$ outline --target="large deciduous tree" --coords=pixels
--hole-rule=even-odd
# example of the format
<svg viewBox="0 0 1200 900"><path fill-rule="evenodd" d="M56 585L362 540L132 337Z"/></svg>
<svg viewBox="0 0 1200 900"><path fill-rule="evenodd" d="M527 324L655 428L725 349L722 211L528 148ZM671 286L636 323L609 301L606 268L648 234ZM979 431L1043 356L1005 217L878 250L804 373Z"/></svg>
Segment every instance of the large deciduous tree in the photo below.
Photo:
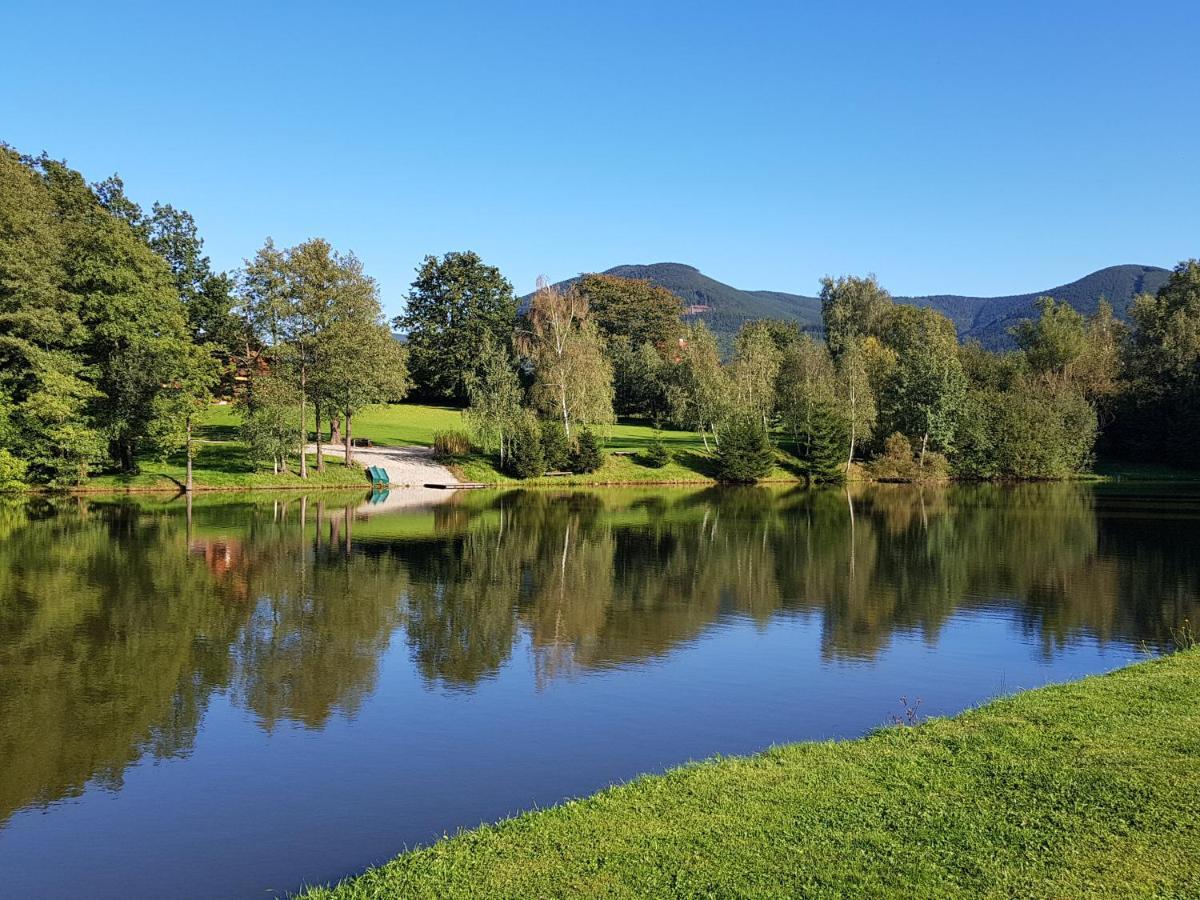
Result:
<svg viewBox="0 0 1200 900"><path fill-rule="evenodd" d="M828 276L822 279L820 295L826 342L835 361L856 341L872 335L878 336L885 325L892 305L891 295L879 285L874 275L865 277L843 276L836 279Z"/></svg>
<svg viewBox="0 0 1200 900"><path fill-rule="evenodd" d="M920 461L923 467L926 452L931 449L945 453L952 449L957 421L965 398L966 381L958 351L957 333L951 320L931 309L907 306L893 306L882 330L884 343L896 353L896 359L881 390L880 410L884 433L900 432L912 438L919 447Z"/></svg>
<svg viewBox="0 0 1200 900"><path fill-rule="evenodd" d="M562 422L569 439L574 424L610 424L614 419L612 401L613 367L604 352L603 341L595 322L590 316L587 300L572 288L565 291L543 283L533 297L527 317L528 324L518 336L518 347L531 363L535 372L530 398L541 413Z"/></svg>
<svg viewBox="0 0 1200 900"><path fill-rule="evenodd" d="M467 400L467 381L476 370L485 339L501 344L509 340L517 315L517 303L510 283L496 267L486 265L475 252L449 252L442 257L427 256L419 268L407 299L406 311L394 320L395 327L406 334L409 364L415 392L422 399L464 404Z"/></svg>

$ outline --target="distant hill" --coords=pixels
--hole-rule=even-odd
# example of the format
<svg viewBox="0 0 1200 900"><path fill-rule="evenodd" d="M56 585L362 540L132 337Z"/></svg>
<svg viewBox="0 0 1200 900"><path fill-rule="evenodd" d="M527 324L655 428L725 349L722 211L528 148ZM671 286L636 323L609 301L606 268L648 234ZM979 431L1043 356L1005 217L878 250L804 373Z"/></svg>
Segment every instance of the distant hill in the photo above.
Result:
<svg viewBox="0 0 1200 900"><path fill-rule="evenodd" d="M1043 295L1070 303L1079 312L1090 315L1096 311L1102 297L1110 302L1118 316L1125 318L1131 299L1144 292L1154 293L1167 281L1170 271L1159 267L1128 264L1104 268L1071 283L1020 295L986 298L946 295L894 298L899 302L935 308L954 321L961 339L975 338L985 346L994 349L1013 346L1008 330L1022 319L1036 315L1035 301Z"/></svg>
<svg viewBox="0 0 1200 900"><path fill-rule="evenodd" d="M954 321L961 339L978 339L986 348L999 349L1013 346L1007 330L1021 319L1035 314L1035 300L1044 294L1069 303L1085 314L1094 313L1102 296L1112 303L1117 314L1123 318L1132 298L1143 292L1155 292L1167 279L1170 270L1153 266L1121 265L1103 269L1068 284L1020 295L984 298L949 294L917 297L895 297L897 302L935 308ZM764 318L794 320L811 331L821 330L820 301L815 297L765 290L742 290L710 278L691 266L678 263L659 263L647 265L622 265L606 270L604 274L647 280L666 288L683 300L687 316L702 319L726 342L745 321ZM576 279L560 282L564 288Z"/></svg>

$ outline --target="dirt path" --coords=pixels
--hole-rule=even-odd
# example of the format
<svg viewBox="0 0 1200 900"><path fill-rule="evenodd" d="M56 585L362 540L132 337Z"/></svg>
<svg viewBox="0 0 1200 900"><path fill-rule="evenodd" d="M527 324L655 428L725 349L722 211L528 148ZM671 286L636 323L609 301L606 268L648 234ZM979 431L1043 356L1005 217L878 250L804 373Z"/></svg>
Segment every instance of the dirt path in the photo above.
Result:
<svg viewBox="0 0 1200 900"><path fill-rule="evenodd" d="M420 488L429 483L444 484L455 484L459 482L448 469L434 462L431 448L416 446L375 446L368 448L353 448L353 460L363 466L379 466L386 470L390 480L390 488ZM326 454L339 458L344 455L341 445L325 445L323 450ZM315 444L310 444L306 450L310 453L315 453Z"/></svg>

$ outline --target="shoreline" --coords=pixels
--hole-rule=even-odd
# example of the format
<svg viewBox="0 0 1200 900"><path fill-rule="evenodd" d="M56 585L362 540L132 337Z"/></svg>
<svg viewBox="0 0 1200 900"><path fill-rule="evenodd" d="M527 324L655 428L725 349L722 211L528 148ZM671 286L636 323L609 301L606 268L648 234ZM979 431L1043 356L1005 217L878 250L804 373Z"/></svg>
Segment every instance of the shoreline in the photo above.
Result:
<svg viewBox="0 0 1200 900"><path fill-rule="evenodd" d="M444 838L331 886L305 888L298 896L314 900L374 897L792 895L977 896L1084 895L1101 886L1107 896L1184 895L1200 888L1200 875L1192 863L1200 848L1200 810L1190 802L1200 785L1194 754L1200 737L1200 648L1124 665L1112 672L1004 696L949 718L928 720L915 727L892 726L849 740L787 744L747 757L717 758L678 767Z"/></svg>

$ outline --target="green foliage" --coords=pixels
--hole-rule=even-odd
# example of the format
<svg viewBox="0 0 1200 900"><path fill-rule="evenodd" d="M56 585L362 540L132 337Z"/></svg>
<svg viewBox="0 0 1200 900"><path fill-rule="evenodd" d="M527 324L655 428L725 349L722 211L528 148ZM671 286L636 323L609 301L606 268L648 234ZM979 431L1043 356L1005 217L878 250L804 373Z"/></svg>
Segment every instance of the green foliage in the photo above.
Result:
<svg viewBox="0 0 1200 900"><path fill-rule="evenodd" d="M805 420L799 427L795 451L803 472L810 481L823 482L838 482L844 477L847 457L848 426L845 418L834 404L825 399L817 398L809 406Z"/></svg>
<svg viewBox="0 0 1200 900"><path fill-rule="evenodd" d="M577 290L588 302L590 313L595 320L602 335L609 340L616 338L623 339L628 346L637 348L646 343L656 347L663 347L677 340L682 331L681 319L682 305L680 299L668 290L645 280L624 278L603 274L584 274L577 282Z"/></svg>
<svg viewBox="0 0 1200 900"><path fill-rule="evenodd" d="M0 448L0 493L24 489L28 472L28 466L25 460L16 457L8 449Z"/></svg>
<svg viewBox="0 0 1200 900"><path fill-rule="evenodd" d="M542 443L542 437L540 424L535 416L527 412L518 418L513 425L508 455L505 464L507 473L514 477L522 479L540 477L548 470Z"/></svg>
<svg viewBox="0 0 1200 900"><path fill-rule="evenodd" d="M1041 315L1035 320L1025 319L1013 328L1011 332L1019 348L1023 351L1032 372L1039 374L1061 374L1085 352L1087 343L1086 322L1083 316L1067 303L1055 303L1054 297L1040 297L1036 305Z"/></svg>
<svg viewBox="0 0 1200 900"><path fill-rule="evenodd" d="M739 412L756 414L766 427L774 415L776 407L776 382L781 366L781 353L773 332L765 323L749 323L740 329L734 340L734 358L730 367L734 405Z"/></svg>
<svg viewBox="0 0 1200 900"><path fill-rule="evenodd" d="M136 470L138 455L149 448L160 394L176 361L190 343L185 312L167 264L149 247L138 225L140 210L126 200L117 178L93 190L80 174L49 158L28 159L0 146L0 390L7 396L13 422L22 437L6 448L28 463L31 478L60 485L81 480L98 464L108 464L127 472Z"/></svg>
<svg viewBox="0 0 1200 900"><path fill-rule="evenodd" d="M1144 295L1136 299L1130 311L1135 326L1123 351L1127 377L1124 397L1118 405L1117 424L1113 436L1114 446L1124 455L1144 461L1158 461L1195 468L1200 466L1197 438L1200 433L1200 259L1181 262L1156 296Z"/></svg>
<svg viewBox="0 0 1200 900"><path fill-rule="evenodd" d="M546 419L540 423L540 436L543 458L547 471L567 471L571 463L571 443L566 433L563 423L556 419Z"/></svg>
<svg viewBox="0 0 1200 900"><path fill-rule="evenodd" d="M568 433L573 424L609 424L614 421L612 364L604 351L604 343L596 323L590 316L587 301L573 289L563 292L551 287L541 287L534 296L527 315L528 327L520 334L519 349L533 367L534 379L529 396L535 408L547 417L560 419Z"/></svg>
<svg viewBox="0 0 1200 900"><path fill-rule="evenodd" d="M826 343L833 358L837 361L850 346L869 336L878 336L883 328L892 304L891 295L880 286L874 275L863 277L844 276L834 279L828 276L822 279L820 296Z"/></svg>
<svg viewBox="0 0 1200 900"><path fill-rule="evenodd" d="M645 417L657 422L670 414L668 393L670 364L656 346L647 341L637 346L631 345L628 339L620 335L608 339L607 352L613 367L613 409L618 415ZM677 345L672 352L679 350Z"/></svg>
<svg viewBox="0 0 1200 900"><path fill-rule="evenodd" d="M579 432L570 456L570 470L577 474L590 474L600 469L603 463L603 455L599 439L594 432L587 428L583 428Z"/></svg>
<svg viewBox="0 0 1200 900"><path fill-rule="evenodd" d="M464 417L478 445L487 451L498 450L502 468L506 457L512 423L520 416L523 393L513 361L506 347L497 344L487 335L480 356L477 370L467 378L466 387L469 405L464 412Z"/></svg>
<svg viewBox="0 0 1200 900"><path fill-rule="evenodd" d="M662 468L668 464L672 458L671 453L661 439L656 437L641 456L641 460L644 465L653 468Z"/></svg>
<svg viewBox="0 0 1200 900"><path fill-rule="evenodd" d="M874 480L887 481L907 482L916 480L919 470L918 464L913 452L911 441L901 433L897 432L889 436L884 443L883 452L868 464L868 472Z"/></svg>
<svg viewBox="0 0 1200 900"><path fill-rule="evenodd" d="M719 352L714 334L702 323L688 325L678 360L673 366L667 392L672 421L680 427L700 431L707 447L707 434L715 431L730 414L732 407L732 388L728 374L721 365Z"/></svg>
<svg viewBox="0 0 1200 900"><path fill-rule="evenodd" d="M896 354L895 363L880 390L879 418L885 433L900 432L917 438L921 454L931 449L946 452L952 450L957 423L965 397L966 379L958 353L957 337L952 323L934 310L894 305L887 316L882 335L883 343Z"/></svg>
<svg viewBox="0 0 1200 900"><path fill-rule="evenodd" d="M954 471L960 477L978 479L1034 479L1065 478L1083 471L1090 463L1097 430L1096 411L1078 392L1052 389L1039 381L1026 381L1010 391L972 390L964 405L959 440L953 460Z"/></svg>
<svg viewBox="0 0 1200 900"><path fill-rule="evenodd" d="M243 408L241 436L249 447L252 460L258 465L270 460L274 472L286 471L288 459L298 451L297 437L301 428L297 392L290 380L277 374L267 373L253 378L242 400Z"/></svg>
<svg viewBox="0 0 1200 900"><path fill-rule="evenodd" d="M468 401L467 382L478 369L479 356L488 338L497 346L505 346L509 341L517 314L517 303L510 283L497 268L484 264L478 254L468 251L447 253L441 258L426 256L411 287L405 312L394 320L395 327L406 334L409 362L415 392L420 398L464 404Z"/></svg>
<svg viewBox="0 0 1200 900"><path fill-rule="evenodd" d="M768 475L774 466L775 452L768 433L759 416L755 414L734 416L723 429L716 453L717 472L719 480L735 483L752 483Z"/></svg>
<svg viewBox="0 0 1200 900"><path fill-rule="evenodd" d="M456 430L434 432L433 441L433 453L436 458L443 459L451 459L467 455L471 449L470 437L466 432Z"/></svg>

